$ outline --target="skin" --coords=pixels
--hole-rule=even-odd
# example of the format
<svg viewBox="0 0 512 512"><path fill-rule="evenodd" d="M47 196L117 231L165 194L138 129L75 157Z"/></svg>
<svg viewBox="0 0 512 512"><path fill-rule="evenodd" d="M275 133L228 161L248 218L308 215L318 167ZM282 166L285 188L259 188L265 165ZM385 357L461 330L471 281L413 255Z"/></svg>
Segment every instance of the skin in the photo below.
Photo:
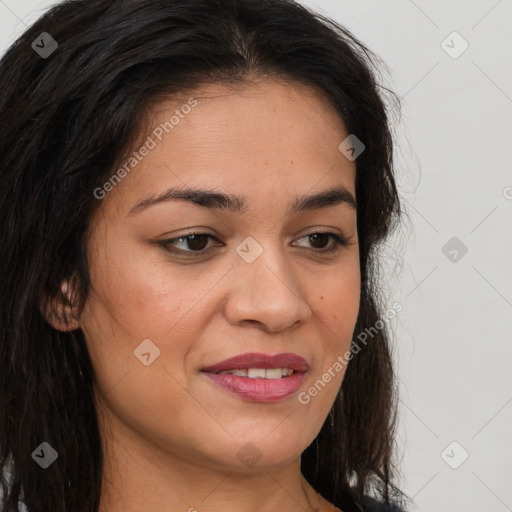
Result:
<svg viewBox="0 0 512 512"><path fill-rule="evenodd" d="M227 511L248 512L338 510L313 490L300 472L300 455L319 433L343 380L344 368L307 404L298 403L297 393L277 403L252 403L213 384L200 369L244 352L282 353L291 352L301 355L312 365L299 391L305 391L349 349L359 309L360 281L356 210L345 203L285 217L287 206L297 195L317 193L335 186L344 186L355 198L355 164L342 155L337 146L349 135L333 108L319 92L305 86L272 79L233 88L208 84L188 95L158 104L148 118L153 128L165 121L192 96L199 103L102 201L89 226L87 244L92 286L84 311L72 326L51 322L59 330L79 328L83 330L97 379L95 390L106 461L100 512ZM245 196L248 210L243 214L211 209L176 200L161 203L129 215L136 202L175 186L185 185ZM212 235L202 257L186 259L195 248L182 240L171 246L187 252L180 258L154 242L186 235L186 228ZM344 234L349 244L331 255L321 256L320 248L334 244L330 236L316 241L306 236L314 231ZM263 253L250 265L234 250L249 235L263 247ZM134 355L134 349L147 338L160 349L160 356L146 367ZM257 447L261 457L253 467L244 466L236 455L247 442Z"/></svg>

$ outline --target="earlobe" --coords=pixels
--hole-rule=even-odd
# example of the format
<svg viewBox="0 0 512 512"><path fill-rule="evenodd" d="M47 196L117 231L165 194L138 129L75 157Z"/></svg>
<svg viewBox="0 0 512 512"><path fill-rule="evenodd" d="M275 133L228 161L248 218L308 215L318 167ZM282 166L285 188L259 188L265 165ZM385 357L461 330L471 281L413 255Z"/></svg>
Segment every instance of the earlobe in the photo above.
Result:
<svg viewBox="0 0 512 512"><path fill-rule="evenodd" d="M72 286L69 280L65 280L62 284L59 296L53 300L47 301L40 305L40 309L47 322L54 328L60 331L67 332L78 329L80 325L77 317L76 308L74 304L75 291Z"/></svg>

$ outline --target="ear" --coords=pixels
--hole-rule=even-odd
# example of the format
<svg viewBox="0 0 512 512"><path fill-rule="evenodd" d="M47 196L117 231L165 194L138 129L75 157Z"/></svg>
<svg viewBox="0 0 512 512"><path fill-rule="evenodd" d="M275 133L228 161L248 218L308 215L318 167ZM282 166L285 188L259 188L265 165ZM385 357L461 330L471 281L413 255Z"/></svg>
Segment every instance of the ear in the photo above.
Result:
<svg viewBox="0 0 512 512"><path fill-rule="evenodd" d="M72 285L70 280L65 280L62 284L59 296L53 300L40 305L41 312L51 326L60 331L67 332L78 329L80 326L78 319L76 307L74 303L74 298L76 297L75 290Z"/></svg>

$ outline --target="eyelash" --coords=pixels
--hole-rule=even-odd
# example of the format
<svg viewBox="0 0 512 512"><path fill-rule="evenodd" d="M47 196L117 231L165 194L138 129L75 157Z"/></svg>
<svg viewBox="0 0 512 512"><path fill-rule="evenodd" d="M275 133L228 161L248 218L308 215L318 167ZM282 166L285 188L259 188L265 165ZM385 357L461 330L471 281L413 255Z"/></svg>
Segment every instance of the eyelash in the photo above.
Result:
<svg viewBox="0 0 512 512"><path fill-rule="evenodd" d="M173 254L182 255L186 255L191 258L203 256L209 249L203 249L199 251L188 251L172 248L171 244L177 241L186 240L190 237L205 236L212 239L217 239L214 236L206 233L192 232L182 236L170 239L158 241L158 245L162 247L167 251ZM299 237L299 240L316 235L328 235L335 242L326 248L316 249L311 249L316 253L324 255L330 255L338 252L341 248L349 245L349 241L343 236L330 232L313 232Z"/></svg>

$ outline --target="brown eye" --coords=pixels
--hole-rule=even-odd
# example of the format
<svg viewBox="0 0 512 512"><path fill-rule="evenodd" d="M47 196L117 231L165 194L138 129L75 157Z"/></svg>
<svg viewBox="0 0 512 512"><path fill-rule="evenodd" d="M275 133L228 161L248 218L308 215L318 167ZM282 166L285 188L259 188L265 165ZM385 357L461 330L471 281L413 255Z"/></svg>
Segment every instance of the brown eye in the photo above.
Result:
<svg viewBox="0 0 512 512"><path fill-rule="evenodd" d="M193 234L195 235L190 235L186 237L183 237L188 245L189 248L194 251L202 250L207 246L209 236L201 234Z"/></svg>
<svg viewBox="0 0 512 512"><path fill-rule="evenodd" d="M324 247L328 245L330 237L329 234L325 233L314 233L310 235L308 235L308 236L314 248L321 249L326 248Z"/></svg>
<svg viewBox="0 0 512 512"><path fill-rule="evenodd" d="M191 257L203 255L209 249L207 246L210 239L216 240L215 236L204 233L190 233L190 234L183 236L160 241L157 243L168 251L175 254L191 256ZM181 247L176 247L177 245L181 245ZM222 245L221 243L216 246Z"/></svg>
<svg viewBox="0 0 512 512"><path fill-rule="evenodd" d="M183 256L196 257L207 253L212 247L208 247L208 242L210 239L217 240L213 235L202 233L190 233L190 234L170 239L159 241L158 244L171 253ZM316 232L303 236L299 240L307 239L310 243L311 249L315 252L322 254L328 254L337 252L343 246L348 245L348 241L345 237L329 232ZM329 244L329 239L333 239L333 243ZM215 246L219 247L223 243L219 243ZM176 246L181 244L181 248Z"/></svg>
<svg viewBox="0 0 512 512"><path fill-rule="evenodd" d="M336 252L343 246L347 246L349 242L345 237L329 232L315 232L310 234L309 234L302 237L298 240L308 239L313 249L317 249L315 252L327 254ZM333 239L333 243L329 245L329 239Z"/></svg>

